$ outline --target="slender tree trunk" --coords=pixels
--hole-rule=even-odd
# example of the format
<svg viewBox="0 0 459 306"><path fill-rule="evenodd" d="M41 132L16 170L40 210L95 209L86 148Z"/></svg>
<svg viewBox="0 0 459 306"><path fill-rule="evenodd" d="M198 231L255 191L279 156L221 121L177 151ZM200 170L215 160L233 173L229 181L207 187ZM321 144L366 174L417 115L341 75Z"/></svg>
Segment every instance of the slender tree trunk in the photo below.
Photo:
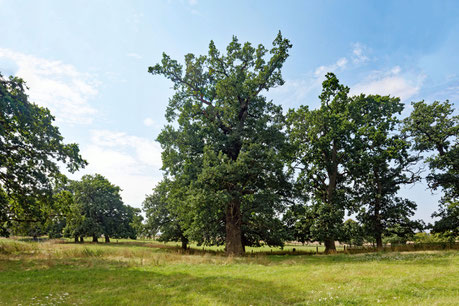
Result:
<svg viewBox="0 0 459 306"><path fill-rule="evenodd" d="M374 218L375 216L374 222L375 222L374 226L375 234L374 236L376 241L376 246L379 251L383 248L382 239L382 234L383 228L381 220L381 215L380 211L381 209L382 187L379 176L377 171L375 170L374 172L377 185L377 192L378 192L375 198L374 207Z"/></svg>
<svg viewBox="0 0 459 306"><path fill-rule="evenodd" d="M95 235L93 235L93 239L92 242L98 243L98 237Z"/></svg>
<svg viewBox="0 0 459 306"><path fill-rule="evenodd" d="M338 171L337 152L337 147L336 142L334 139L332 148L331 157L332 167L327 171L328 173L329 182L327 190L327 201L329 206L331 210L335 210L336 208L334 201L334 199L337 184L339 169ZM324 242L325 246L325 254L329 254L336 253L335 238L332 234L326 238ZM334 224L330 224L330 227L333 228Z"/></svg>
<svg viewBox="0 0 459 306"><path fill-rule="evenodd" d="M78 243L78 236L75 236L74 238L74 242L77 243Z"/></svg>
<svg viewBox="0 0 459 306"><path fill-rule="evenodd" d="M383 248L382 239L382 235L380 233L376 233L376 238L375 236L376 241L376 245L377 249L381 250Z"/></svg>
<svg viewBox="0 0 459 306"><path fill-rule="evenodd" d="M376 241L376 246L378 249L382 249L383 248L382 239L382 226L380 218L380 208L379 199L376 199L375 204L375 218L374 223L375 221L375 226L374 231L375 229L374 237Z"/></svg>
<svg viewBox="0 0 459 306"><path fill-rule="evenodd" d="M374 236L376 243L376 248L380 250L381 249L383 248L382 239L382 226L380 218L379 205L379 201L377 198L375 208L375 218L374 223L375 221L375 226L374 231L375 229Z"/></svg>
<svg viewBox="0 0 459 306"><path fill-rule="evenodd" d="M227 204L226 213L226 251L227 255L236 256L242 255L243 253L242 239L241 224L242 218L240 208L240 202L236 199Z"/></svg>
<svg viewBox="0 0 459 306"><path fill-rule="evenodd" d="M79 237L80 243L84 243L84 237L82 236Z"/></svg>
<svg viewBox="0 0 459 306"><path fill-rule="evenodd" d="M186 250L188 245L188 239L186 237L182 236L181 239L181 248L184 250Z"/></svg>
<svg viewBox="0 0 459 306"><path fill-rule="evenodd" d="M105 243L110 243L110 239L109 235L104 235L105 241Z"/></svg>
<svg viewBox="0 0 459 306"><path fill-rule="evenodd" d="M329 238L324 241L325 247L325 254L331 254L336 253L336 249L335 242L333 238Z"/></svg>

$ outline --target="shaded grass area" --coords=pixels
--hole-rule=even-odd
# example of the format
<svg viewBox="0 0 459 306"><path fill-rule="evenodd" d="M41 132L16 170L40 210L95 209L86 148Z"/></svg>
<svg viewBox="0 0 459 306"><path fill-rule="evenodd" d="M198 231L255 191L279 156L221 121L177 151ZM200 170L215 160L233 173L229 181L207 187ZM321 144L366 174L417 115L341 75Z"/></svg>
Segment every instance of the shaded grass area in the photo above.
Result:
<svg viewBox="0 0 459 306"><path fill-rule="evenodd" d="M189 255L179 253L179 250L158 247L151 243L88 244L52 243L29 243L0 239L0 304L95 304L99 305L118 304L132 305L171 304L206 304L229 305L242 304L263 305L294 304L346 305L361 304L373 305L378 303L399 305L414 304L456 305L459 297L459 253L455 251L439 251L408 253L377 253L356 255L310 256L264 255L235 258L228 258L215 253Z"/></svg>

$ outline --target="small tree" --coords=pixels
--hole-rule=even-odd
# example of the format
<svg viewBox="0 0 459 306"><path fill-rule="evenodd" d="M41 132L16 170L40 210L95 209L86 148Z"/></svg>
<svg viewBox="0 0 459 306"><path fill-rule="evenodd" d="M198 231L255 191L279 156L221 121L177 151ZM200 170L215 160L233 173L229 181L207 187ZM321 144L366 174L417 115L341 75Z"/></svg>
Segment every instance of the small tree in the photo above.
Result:
<svg viewBox="0 0 459 306"><path fill-rule="evenodd" d="M339 241L350 245L350 246L354 245L355 246L362 246L365 241L365 235L363 227L357 222L355 220L349 219L344 222L342 233L343 234L339 237Z"/></svg>
<svg viewBox="0 0 459 306"><path fill-rule="evenodd" d="M432 217L437 217L441 219L437 220L432 227L432 232L435 233L440 234L445 237L449 240L454 242L459 236L459 202L451 202L447 204L443 204L440 208L439 211L434 213Z"/></svg>
<svg viewBox="0 0 459 306"><path fill-rule="evenodd" d="M283 221L287 232L289 236L289 240L293 240L303 243L317 241L322 241L314 230L314 223L317 221L318 217L314 208L315 207L304 205L307 201L301 194L297 196L296 200L291 204L286 212L283 217Z"/></svg>
<svg viewBox="0 0 459 306"><path fill-rule="evenodd" d="M422 221L415 220L411 220L407 218L403 222L399 222L389 227L385 230L384 237L384 242L394 244L405 244L409 241L414 241L416 232L419 232L423 230L425 226Z"/></svg>
<svg viewBox="0 0 459 306"><path fill-rule="evenodd" d="M132 207L128 205L126 206L127 212L127 214L125 219L124 222L126 230L126 237L133 239L135 239L139 236L143 234L143 223L142 223L144 219L142 215L141 214L141 209Z"/></svg>
<svg viewBox="0 0 459 306"><path fill-rule="evenodd" d="M86 175L82 177L81 181L75 181L70 184L70 188L74 195L75 204L72 208L68 223L69 227L68 230L75 236L93 236L93 242L98 242L98 238L103 234L106 242L110 242L110 237L125 237L129 236L127 229L130 222L128 208L123 204L120 194L120 188L110 183L106 178L99 174L94 175Z"/></svg>
<svg viewBox="0 0 459 306"><path fill-rule="evenodd" d="M172 200L170 196L170 190L173 184L168 180L164 180L155 187L152 194L147 196L143 203L143 209L145 212L147 217L145 226L149 232L160 233L159 241L180 241L182 248L186 250L189 241L185 234L179 217L175 211Z"/></svg>

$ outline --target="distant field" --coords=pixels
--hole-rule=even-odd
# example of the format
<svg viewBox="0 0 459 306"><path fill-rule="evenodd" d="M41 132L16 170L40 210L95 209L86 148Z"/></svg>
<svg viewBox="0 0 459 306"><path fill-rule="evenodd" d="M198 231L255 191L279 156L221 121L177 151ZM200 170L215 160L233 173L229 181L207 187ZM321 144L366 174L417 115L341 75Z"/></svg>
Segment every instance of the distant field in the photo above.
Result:
<svg viewBox="0 0 459 306"><path fill-rule="evenodd" d="M263 247L246 247L246 253L250 254L253 253L257 253L261 252L265 253L274 252L272 253L281 252L291 252L294 248L298 252L306 252L310 253L323 252L326 248L322 245L316 245L286 244L283 248L277 247L261 246ZM224 246L199 246L194 243L191 243L190 246L192 249L201 250L215 251L219 251L224 252ZM164 244L167 245L179 247L180 244L174 242L171 242ZM343 250L343 246L337 245L336 247L338 251Z"/></svg>
<svg viewBox="0 0 459 306"><path fill-rule="evenodd" d="M118 304L132 305L171 304L214 304L223 305L240 304L251 305L306 304L328 305L343 304L386 304L457 305L459 298L459 251L440 251L400 253L378 253L355 255L340 254L331 256L319 255L255 255L239 258L228 258L215 253L198 252L194 255L182 254L180 250L152 242L134 242L122 241L110 244L80 244L48 242L36 243L0 239L0 305L14 305L91 304L95 305Z"/></svg>

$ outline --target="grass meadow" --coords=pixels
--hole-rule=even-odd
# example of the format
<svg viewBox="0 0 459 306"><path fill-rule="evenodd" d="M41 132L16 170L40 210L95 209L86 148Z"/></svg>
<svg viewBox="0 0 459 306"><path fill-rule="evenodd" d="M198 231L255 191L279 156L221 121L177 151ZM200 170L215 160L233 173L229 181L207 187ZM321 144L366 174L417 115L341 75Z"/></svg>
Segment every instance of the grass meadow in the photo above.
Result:
<svg viewBox="0 0 459 306"><path fill-rule="evenodd" d="M312 255L285 255L267 252L248 252L248 256L237 258L226 257L214 250L204 250L196 247L185 253L174 245L165 245L150 241L121 241L108 244L75 244L62 240L39 242L26 242L8 239L0 239L0 305L109 305L113 304L130 305L168 305L172 304L223 305L280 305L285 304L308 305L371 305L378 304L405 305L409 304L426 305L457 305L459 301L459 254L457 250L443 251L387 252L360 254Z"/></svg>

